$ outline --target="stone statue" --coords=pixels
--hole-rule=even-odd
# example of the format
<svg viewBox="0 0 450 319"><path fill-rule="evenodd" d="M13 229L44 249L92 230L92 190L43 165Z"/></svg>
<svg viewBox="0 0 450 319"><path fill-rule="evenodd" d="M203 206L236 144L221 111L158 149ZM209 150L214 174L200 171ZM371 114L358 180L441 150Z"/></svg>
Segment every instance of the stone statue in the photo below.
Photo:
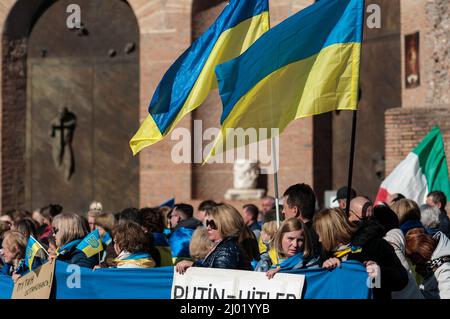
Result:
<svg viewBox="0 0 450 319"><path fill-rule="evenodd" d="M240 200L255 199L259 199L263 197L265 193L265 189L257 189L258 179L260 172L259 163L240 159L235 161L233 169L234 176L233 181L233 189L228 189L225 194L225 198L229 200Z"/></svg>
<svg viewBox="0 0 450 319"><path fill-rule="evenodd" d="M75 162L72 144L74 134L76 127L77 119L75 114L69 111L68 107L64 107L61 111L60 115L51 122L51 136L53 139L53 148L52 153L55 164L58 169L62 168L64 172L64 176L68 182L75 171Z"/></svg>
<svg viewBox="0 0 450 319"><path fill-rule="evenodd" d="M234 174L234 189L253 189L257 187L257 182L260 171L257 163L244 160L236 160L234 164L233 170Z"/></svg>

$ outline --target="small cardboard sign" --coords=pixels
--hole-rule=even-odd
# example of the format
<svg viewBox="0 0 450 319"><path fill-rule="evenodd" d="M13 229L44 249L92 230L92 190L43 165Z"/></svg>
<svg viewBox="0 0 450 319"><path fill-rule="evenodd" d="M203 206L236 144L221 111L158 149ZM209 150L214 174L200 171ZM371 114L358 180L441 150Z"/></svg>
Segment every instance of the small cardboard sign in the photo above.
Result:
<svg viewBox="0 0 450 319"><path fill-rule="evenodd" d="M11 299L49 299L52 285L55 268L55 262L47 262L47 263L29 273L24 276L19 278L17 282L15 283L13 293Z"/></svg>

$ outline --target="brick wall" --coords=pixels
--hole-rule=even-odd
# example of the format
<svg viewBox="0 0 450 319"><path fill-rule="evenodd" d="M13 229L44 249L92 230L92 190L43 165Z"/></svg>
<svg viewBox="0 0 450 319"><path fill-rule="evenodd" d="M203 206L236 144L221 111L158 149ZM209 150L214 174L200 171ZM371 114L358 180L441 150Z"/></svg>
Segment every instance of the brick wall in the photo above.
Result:
<svg viewBox="0 0 450 319"><path fill-rule="evenodd" d="M449 154L448 148L450 144L450 118L449 105L439 107L426 107L404 108L395 108L386 112L386 130L385 134L386 138L386 174L390 173L426 135L435 125L439 125L444 139L447 157ZM450 160L447 160L447 164L450 164Z"/></svg>

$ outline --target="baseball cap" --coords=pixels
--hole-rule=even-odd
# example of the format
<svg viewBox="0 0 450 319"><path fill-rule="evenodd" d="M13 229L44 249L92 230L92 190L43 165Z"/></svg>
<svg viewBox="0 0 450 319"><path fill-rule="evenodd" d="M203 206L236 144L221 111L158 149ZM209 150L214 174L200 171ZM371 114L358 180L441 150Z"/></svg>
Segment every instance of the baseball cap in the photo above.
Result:
<svg viewBox="0 0 450 319"><path fill-rule="evenodd" d="M335 200L332 202L334 202L340 199L347 199L347 191L348 187L346 186L339 188L337 192L337 196ZM357 196L356 191L352 188L351 190L350 199L352 199L356 197Z"/></svg>

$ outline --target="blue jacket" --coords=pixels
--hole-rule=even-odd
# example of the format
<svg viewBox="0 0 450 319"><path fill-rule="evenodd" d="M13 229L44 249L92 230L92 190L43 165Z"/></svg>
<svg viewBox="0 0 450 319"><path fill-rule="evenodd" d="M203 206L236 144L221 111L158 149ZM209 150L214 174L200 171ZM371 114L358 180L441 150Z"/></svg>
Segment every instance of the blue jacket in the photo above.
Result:
<svg viewBox="0 0 450 319"><path fill-rule="evenodd" d="M56 259L70 264L75 264L81 267L90 268L92 269L94 266L99 264L99 258L98 253L89 258L80 250L75 247L80 243L81 239L78 239L66 244L60 249L60 252Z"/></svg>

